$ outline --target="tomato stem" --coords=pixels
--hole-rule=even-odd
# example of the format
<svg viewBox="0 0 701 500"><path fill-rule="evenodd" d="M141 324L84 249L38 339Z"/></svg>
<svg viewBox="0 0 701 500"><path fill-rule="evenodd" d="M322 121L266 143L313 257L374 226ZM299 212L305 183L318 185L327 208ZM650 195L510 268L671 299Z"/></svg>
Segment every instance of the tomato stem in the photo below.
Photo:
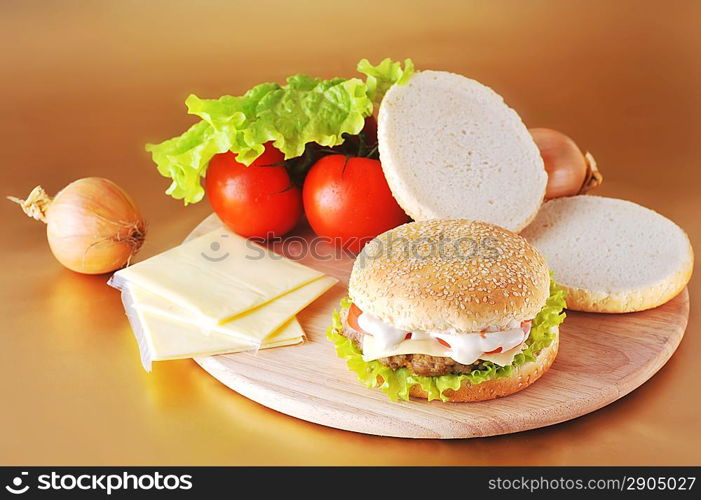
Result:
<svg viewBox="0 0 701 500"><path fill-rule="evenodd" d="M331 148L314 143L308 143L305 147L304 153L298 157L285 160L282 163L287 170L294 184L301 187L308 171L315 163L325 156L332 155L342 155L346 156L346 162L351 158L356 157L374 159L379 159L377 140L369 138L367 133L363 130L358 135L343 134L344 142L338 146L332 147ZM279 166L279 163L260 166Z"/></svg>

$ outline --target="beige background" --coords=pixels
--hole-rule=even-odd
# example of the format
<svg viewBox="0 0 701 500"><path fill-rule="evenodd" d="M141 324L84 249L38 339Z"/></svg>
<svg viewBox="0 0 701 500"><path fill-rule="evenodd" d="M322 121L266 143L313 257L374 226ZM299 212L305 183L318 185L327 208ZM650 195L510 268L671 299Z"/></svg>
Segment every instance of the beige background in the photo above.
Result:
<svg viewBox="0 0 701 500"><path fill-rule="evenodd" d="M0 75L0 194L24 195L38 182L53 193L73 179L91 175L109 177L130 192L148 220L149 232L142 258L177 244L209 210L205 203L185 208L162 193L168 183L158 175L143 149L144 142L171 137L190 124L182 101L190 91L206 97L240 93L256 83L302 72L328 77L352 75L359 58L412 57L418 68L453 70L478 79L499 91L530 125L562 129L595 154L607 178L599 193L629 199L659 211L685 228L697 249L701 247L699 138L701 134L700 2L690 1L496 1L484 2L260 1L111 1L95 2L0 2ZM104 285L106 276L84 277L61 268L50 255L41 224L28 220L10 202L0 202L0 214L7 230L0 242L2 266L0 352L0 464L698 464L701 460L701 435L697 372L701 349L698 278L690 284L692 308L688 331L676 355L654 379L624 399L596 413L565 424L521 434L468 441L410 441L363 436L313 425L268 410L226 389L191 361L161 363L151 375L143 372L117 293Z"/></svg>

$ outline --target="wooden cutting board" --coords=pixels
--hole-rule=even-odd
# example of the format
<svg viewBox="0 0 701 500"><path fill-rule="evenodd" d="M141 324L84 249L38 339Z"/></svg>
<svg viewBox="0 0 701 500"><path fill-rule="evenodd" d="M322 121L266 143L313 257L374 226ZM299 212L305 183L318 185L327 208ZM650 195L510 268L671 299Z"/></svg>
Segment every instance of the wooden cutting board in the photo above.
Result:
<svg viewBox="0 0 701 500"><path fill-rule="evenodd" d="M663 306L644 312L613 315L571 312L561 327L561 342L559 354L550 370L535 384L520 392L505 398L477 403L445 403L434 401L391 402L382 391L368 389L355 379L355 374L347 369L344 361L336 356L333 346L325 337L332 313L345 293L353 259L326 245L309 246L310 232L287 238L272 248L339 279L341 282L297 316L307 335L307 342L301 345L244 353L196 358L201 367L231 389L267 407L298 418L330 427L374 435L416 438L466 438L512 433L559 423L594 411L626 395L652 377L669 359L681 341L687 323L689 307L687 290ZM213 214L198 225L188 237L193 238L222 226L220 220Z"/></svg>

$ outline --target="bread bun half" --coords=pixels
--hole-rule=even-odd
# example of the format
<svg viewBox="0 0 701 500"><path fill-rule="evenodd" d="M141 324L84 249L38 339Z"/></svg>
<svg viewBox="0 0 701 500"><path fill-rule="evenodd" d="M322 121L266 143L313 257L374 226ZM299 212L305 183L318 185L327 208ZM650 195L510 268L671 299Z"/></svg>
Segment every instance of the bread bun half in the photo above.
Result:
<svg viewBox="0 0 701 500"><path fill-rule="evenodd" d="M583 195L551 200L544 204L536 219L521 233L545 256L557 282L567 291L567 309L593 312L620 313L639 311L659 306L674 297L683 290L691 277L693 266L693 251L687 234L670 220L651 210L628 201L596 196Z"/></svg>
<svg viewBox="0 0 701 500"><path fill-rule="evenodd" d="M463 218L489 222L518 232L533 219L544 197L547 175L537 146L517 113L505 104L500 95L476 81L453 73L438 71L423 71L413 75L405 85L392 85L380 105L378 119L378 138L381 164L390 189L400 206L415 220L446 218Z"/></svg>
<svg viewBox="0 0 701 500"><path fill-rule="evenodd" d="M512 321L530 320L540 311L549 295L549 270L542 255L522 237L510 231L488 223L456 219L410 222L384 233L367 244L354 263L349 285L349 297L362 311L371 313L387 323L407 331L452 331L459 333L479 332L489 327L505 327Z"/></svg>
<svg viewBox="0 0 701 500"><path fill-rule="evenodd" d="M489 400L510 395L520 391L531 385L547 372L557 356L559 345L559 331L555 338L550 345L541 350L535 361L526 363L513 369L512 374L508 377L498 378L475 384L464 382L458 390L448 390L443 393L449 402L475 402ZM419 385L413 385L410 390L410 396L420 398L427 399L428 395Z"/></svg>

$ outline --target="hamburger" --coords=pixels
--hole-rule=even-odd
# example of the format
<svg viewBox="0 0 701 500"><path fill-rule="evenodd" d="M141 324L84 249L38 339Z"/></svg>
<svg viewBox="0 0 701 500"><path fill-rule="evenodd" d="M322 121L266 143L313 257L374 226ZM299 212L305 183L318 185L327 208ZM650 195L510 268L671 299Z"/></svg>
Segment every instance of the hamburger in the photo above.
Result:
<svg viewBox="0 0 701 500"><path fill-rule="evenodd" d="M337 353L369 388L381 388L392 400L416 398L454 402L474 402L506 396L528 387L546 372L556 358L559 342L559 326L564 319L564 294L551 279L547 265L540 253L519 235L492 224L461 219L411 222L385 232L367 244L354 263L349 284L349 294L335 313L328 337L335 345Z"/></svg>

